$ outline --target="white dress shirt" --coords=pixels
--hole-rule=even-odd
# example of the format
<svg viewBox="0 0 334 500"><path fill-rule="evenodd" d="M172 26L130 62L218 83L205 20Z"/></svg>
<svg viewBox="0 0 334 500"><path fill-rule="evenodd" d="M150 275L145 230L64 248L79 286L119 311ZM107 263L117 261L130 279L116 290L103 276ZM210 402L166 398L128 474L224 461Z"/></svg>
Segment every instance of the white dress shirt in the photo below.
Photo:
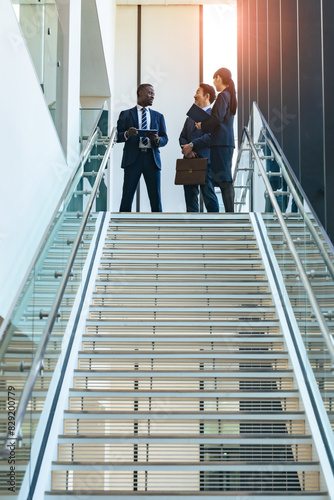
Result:
<svg viewBox="0 0 334 500"><path fill-rule="evenodd" d="M137 104L137 109L138 119L139 129L141 129L142 119L142 111L143 106ZM146 107L147 127L148 130L150 130L151 126L151 120L150 111L148 107ZM145 146L142 142L142 138L140 138L139 144L139 148L152 148L150 139L146 138L148 139L148 142Z"/></svg>

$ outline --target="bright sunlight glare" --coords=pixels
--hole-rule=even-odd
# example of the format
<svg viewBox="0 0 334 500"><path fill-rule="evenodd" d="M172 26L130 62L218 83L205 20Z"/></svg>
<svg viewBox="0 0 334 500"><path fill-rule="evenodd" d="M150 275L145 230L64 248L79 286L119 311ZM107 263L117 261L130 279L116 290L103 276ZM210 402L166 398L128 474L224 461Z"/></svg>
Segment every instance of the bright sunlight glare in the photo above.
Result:
<svg viewBox="0 0 334 500"><path fill-rule="evenodd" d="M226 4L204 5L203 10L203 74L204 82L212 85L212 78L215 71L221 67L225 67L231 70L233 80L237 85L237 11L236 4Z"/></svg>
<svg viewBox="0 0 334 500"><path fill-rule="evenodd" d="M237 90L237 10L236 3L232 0L227 0L226 4L207 4L203 6L203 82L213 85L213 75L218 68L225 67L230 70ZM236 148L234 154L232 171L234 170L237 156L237 146L238 142L237 135L237 118L234 121L234 131ZM220 204L222 203L220 196L218 196Z"/></svg>

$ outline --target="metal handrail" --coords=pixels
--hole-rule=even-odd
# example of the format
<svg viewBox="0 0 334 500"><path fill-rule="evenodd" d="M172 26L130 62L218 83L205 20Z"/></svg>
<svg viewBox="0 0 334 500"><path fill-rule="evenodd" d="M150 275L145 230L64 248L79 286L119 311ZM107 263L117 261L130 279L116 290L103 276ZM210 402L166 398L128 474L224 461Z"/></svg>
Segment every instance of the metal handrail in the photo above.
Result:
<svg viewBox="0 0 334 500"><path fill-rule="evenodd" d="M334 370L334 339L327 325L326 321L318 303L317 299L310 284L302 263L300 259L283 216L271 185L254 144L253 140L248 129L245 127L243 131L247 138L256 162L264 182L271 202L275 211L280 224L288 246L295 263L306 292L310 301L314 313L327 346L331 359L332 365L331 369Z"/></svg>
<svg viewBox="0 0 334 500"><path fill-rule="evenodd" d="M85 147L82 151L77 162L77 165L72 174L61 196L56 208L44 233L40 243L35 253L31 263L24 277L10 308L0 328L0 361L6 350L12 334L11 328L8 332L7 328L18 303L33 269L38 272L43 262L44 256L42 249L48 249L51 244L53 235L56 233L64 217L65 212L64 210L54 226L52 226L63 203L65 207L69 201L72 188L74 189L78 180L82 173L83 166L88 157L91 150L99 134L98 124L105 106L104 103L95 122ZM26 305L26 301L22 301L18 310L15 314L16 316L20 315ZM26 291L26 296L30 295Z"/></svg>
<svg viewBox="0 0 334 500"><path fill-rule="evenodd" d="M31 366L28 376L26 380L16 412L15 427L15 431L8 436L7 440L13 440L20 437L20 431L22 423L33 389L35 381L42 366L42 362L52 331L65 290L79 246L80 246L84 230L94 202L110 153L115 141L116 133L116 127L114 127L111 134L109 143L97 175L88 204L84 213L80 227L74 243L70 257L65 270L64 270L61 282L51 311L49 314L47 323L44 330L33 360Z"/></svg>

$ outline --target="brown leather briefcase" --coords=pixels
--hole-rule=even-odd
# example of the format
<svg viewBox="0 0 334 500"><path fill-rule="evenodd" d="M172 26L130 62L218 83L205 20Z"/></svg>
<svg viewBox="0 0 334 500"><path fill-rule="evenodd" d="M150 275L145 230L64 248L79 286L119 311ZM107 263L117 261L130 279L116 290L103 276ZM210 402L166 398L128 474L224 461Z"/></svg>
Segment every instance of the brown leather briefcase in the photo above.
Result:
<svg viewBox="0 0 334 500"><path fill-rule="evenodd" d="M193 158L189 159L177 159L176 166L175 185L198 185L205 184L206 177L207 163L208 160L205 158Z"/></svg>

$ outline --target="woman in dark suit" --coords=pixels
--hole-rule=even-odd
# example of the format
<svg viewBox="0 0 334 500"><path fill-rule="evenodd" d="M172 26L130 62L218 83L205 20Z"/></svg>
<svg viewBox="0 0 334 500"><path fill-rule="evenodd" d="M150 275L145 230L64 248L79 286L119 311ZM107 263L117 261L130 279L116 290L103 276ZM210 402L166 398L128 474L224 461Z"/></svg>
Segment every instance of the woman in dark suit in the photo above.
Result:
<svg viewBox="0 0 334 500"><path fill-rule="evenodd" d="M211 172L213 183L221 189L224 206L226 212L234 212L234 190L232 182L232 160L234 148L234 136L233 123L236 112L237 106L236 92L231 73L227 68L220 68L215 73L213 77L213 82L216 88L219 93L211 112L211 116L208 120L195 124L205 133L211 132L210 148L211 166Z"/></svg>

